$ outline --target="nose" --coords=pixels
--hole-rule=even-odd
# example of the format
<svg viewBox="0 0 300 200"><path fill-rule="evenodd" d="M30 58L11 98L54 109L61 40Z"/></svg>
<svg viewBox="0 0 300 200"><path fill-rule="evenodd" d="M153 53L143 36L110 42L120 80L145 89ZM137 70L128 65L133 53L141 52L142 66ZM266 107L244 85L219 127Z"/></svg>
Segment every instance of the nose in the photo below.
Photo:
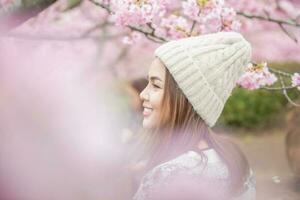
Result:
<svg viewBox="0 0 300 200"><path fill-rule="evenodd" d="M142 92L141 92L139 96L141 97L139 98L143 101L145 101L149 100L149 95L147 89L147 85Z"/></svg>

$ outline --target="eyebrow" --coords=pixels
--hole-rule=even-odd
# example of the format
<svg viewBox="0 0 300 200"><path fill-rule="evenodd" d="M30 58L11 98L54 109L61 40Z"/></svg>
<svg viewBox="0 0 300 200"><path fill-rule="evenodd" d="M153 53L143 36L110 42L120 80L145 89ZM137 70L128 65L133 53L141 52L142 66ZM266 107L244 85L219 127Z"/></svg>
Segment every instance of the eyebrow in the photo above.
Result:
<svg viewBox="0 0 300 200"><path fill-rule="evenodd" d="M152 80L150 81L158 80L162 82L163 82L159 77L153 76L150 77L150 79L148 75L147 78L148 79Z"/></svg>

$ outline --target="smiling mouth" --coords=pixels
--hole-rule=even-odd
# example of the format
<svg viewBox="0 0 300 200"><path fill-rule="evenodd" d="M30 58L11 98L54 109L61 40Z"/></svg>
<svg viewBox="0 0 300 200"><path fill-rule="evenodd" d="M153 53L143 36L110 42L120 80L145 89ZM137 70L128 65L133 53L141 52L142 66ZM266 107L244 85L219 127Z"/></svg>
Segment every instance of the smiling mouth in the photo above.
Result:
<svg viewBox="0 0 300 200"><path fill-rule="evenodd" d="M146 117L150 115L152 113L153 109L152 108L144 107L143 114L144 117Z"/></svg>

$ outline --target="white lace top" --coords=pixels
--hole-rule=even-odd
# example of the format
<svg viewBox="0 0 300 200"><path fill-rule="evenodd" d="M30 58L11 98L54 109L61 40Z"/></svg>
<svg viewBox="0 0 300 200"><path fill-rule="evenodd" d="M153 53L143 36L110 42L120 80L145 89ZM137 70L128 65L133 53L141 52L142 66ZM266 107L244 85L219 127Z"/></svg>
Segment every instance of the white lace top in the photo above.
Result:
<svg viewBox="0 0 300 200"><path fill-rule="evenodd" d="M133 198L135 200L167 200L165 199L173 200L177 199L186 200L204 200L220 199L249 200L254 200L256 196L255 181L252 170L250 171L250 175L244 185L244 191L240 196L233 198L225 198L229 191L228 170L214 149L210 149L202 151L206 158L206 163L200 160L204 158L200 154L194 151L190 151L179 156L171 160L161 164L155 167L144 176L138 189Z"/></svg>

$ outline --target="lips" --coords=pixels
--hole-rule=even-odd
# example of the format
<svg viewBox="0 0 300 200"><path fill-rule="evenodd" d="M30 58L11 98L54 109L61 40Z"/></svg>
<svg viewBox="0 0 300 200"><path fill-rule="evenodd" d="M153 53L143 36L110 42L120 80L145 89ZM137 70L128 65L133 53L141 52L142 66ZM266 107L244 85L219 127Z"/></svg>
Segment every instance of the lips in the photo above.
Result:
<svg viewBox="0 0 300 200"><path fill-rule="evenodd" d="M149 107L143 106L144 108L143 112L143 116L146 117L150 115L152 113L153 109Z"/></svg>

